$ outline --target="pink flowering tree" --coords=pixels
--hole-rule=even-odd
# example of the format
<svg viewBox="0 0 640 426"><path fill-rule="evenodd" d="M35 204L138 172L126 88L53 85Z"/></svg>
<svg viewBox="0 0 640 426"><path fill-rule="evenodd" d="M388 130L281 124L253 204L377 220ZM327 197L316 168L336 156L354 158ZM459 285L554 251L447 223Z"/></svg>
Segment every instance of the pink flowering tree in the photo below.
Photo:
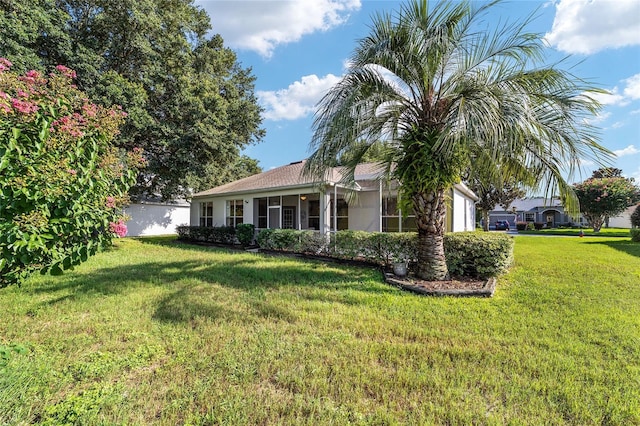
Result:
<svg viewBox="0 0 640 426"><path fill-rule="evenodd" d="M595 232L599 232L607 217L614 217L620 214L626 209L640 200L640 188L634 183L633 179L629 179L622 177L606 177L604 178L590 178L581 183L575 185L574 190L579 200L580 206L580 210L589 224Z"/></svg>
<svg viewBox="0 0 640 426"><path fill-rule="evenodd" d="M75 71L60 65L47 76L32 70L21 76L11 71L11 62L0 57L0 287L22 282L33 271L57 274L82 262L102 248L110 244L113 237L126 235L125 219L122 214L122 206L128 202L127 191L134 184L139 168L145 165L141 150L120 152L111 144L126 113L117 108L104 108L89 101L85 95L74 86Z"/></svg>

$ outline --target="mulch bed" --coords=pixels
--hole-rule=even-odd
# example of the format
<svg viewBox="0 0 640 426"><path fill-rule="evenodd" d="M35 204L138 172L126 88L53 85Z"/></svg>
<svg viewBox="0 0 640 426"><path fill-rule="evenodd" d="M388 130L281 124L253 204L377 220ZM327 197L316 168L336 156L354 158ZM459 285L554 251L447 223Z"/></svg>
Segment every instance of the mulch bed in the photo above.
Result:
<svg viewBox="0 0 640 426"><path fill-rule="evenodd" d="M495 290L495 278L483 279L455 276L449 280L441 281L430 281L422 280L413 276L403 277L397 277L393 273L385 272L385 281L390 284L397 286L405 290L425 295L442 296L471 296L492 297Z"/></svg>

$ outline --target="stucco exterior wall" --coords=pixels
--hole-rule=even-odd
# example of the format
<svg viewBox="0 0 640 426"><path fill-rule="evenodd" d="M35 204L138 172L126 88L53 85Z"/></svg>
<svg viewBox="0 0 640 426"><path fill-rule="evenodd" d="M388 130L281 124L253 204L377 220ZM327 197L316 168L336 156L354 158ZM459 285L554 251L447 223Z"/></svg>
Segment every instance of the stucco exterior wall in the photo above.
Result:
<svg viewBox="0 0 640 426"><path fill-rule="evenodd" d="M200 197L191 201L190 222L193 226L199 225L200 211L200 202L213 202L213 220L214 226L224 226L226 221L226 200L243 200L244 205L243 216L243 222L257 224L257 217L253 218L255 213L254 198L277 196L297 196L307 194L317 193L317 189L312 187L302 187L289 189L254 193ZM349 205L349 229L376 232L381 230L381 203L379 191L363 191L358 193L356 198ZM454 188L452 197L453 215L452 229L454 232L475 230L475 203L470 197ZM331 224L329 219L331 216L329 199L334 196L334 187L328 187L326 193L320 196L320 231L328 232ZM308 201L300 200L300 204L296 206L296 216L299 209L303 214L299 215L301 229L306 229L308 225Z"/></svg>
<svg viewBox="0 0 640 426"><path fill-rule="evenodd" d="M146 236L159 235L176 234L176 227L180 225L188 225L190 222L190 207L186 205L148 204L133 204L125 208L125 213L132 218L127 222L128 236Z"/></svg>
<svg viewBox="0 0 640 426"><path fill-rule="evenodd" d="M459 191L454 189L453 194L452 205L453 211L452 228L452 232L471 231L475 229L475 206L474 202Z"/></svg>
<svg viewBox="0 0 640 426"><path fill-rule="evenodd" d="M610 218L609 223L609 227L616 228L631 228L631 215L636 208L635 204L634 206L630 207L624 212L619 216L614 217Z"/></svg>

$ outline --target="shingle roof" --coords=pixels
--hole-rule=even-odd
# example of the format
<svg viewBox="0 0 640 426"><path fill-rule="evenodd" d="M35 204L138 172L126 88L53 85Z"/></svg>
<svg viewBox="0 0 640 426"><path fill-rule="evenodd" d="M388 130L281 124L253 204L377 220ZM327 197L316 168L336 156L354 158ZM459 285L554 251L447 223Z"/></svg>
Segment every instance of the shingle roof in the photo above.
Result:
<svg viewBox="0 0 640 426"><path fill-rule="evenodd" d="M304 166L305 161L300 161L279 167L204 191L194 194L195 197L257 191L264 191L279 188L283 188L301 186L309 186L320 183L302 175L302 171ZM380 176L384 170L382 166L376 163L364 163L356 166L354 176L356 181L369 181L374 180ZM342 167L335 167L328 172L328 179L324 182L329 183L339 183L342 177ZM477 197L467 187L462 184L457 184L456 188L477 201Z"/></svg>
<svg viewBox="0 0 640 426"><path fill-rule="evenodd" d="M550 200L543 197L533 197L531 198L515 199L506 211L510 211L514 206L517 211L531 211L539 207L561 207L562 205L561 201L556 198ZM505 211L499 204L495 206L493 211Z"/></svg>
<svg viewBox="0 0 640 426"><path fill-rule="evenodd" d="M292 187L304 185L311 185L320 183L302 175L302 171L305 161L300 161L276 168L207 190L194 194L194 197L242 192L266 190L278 188ZM371 179L380 174L382 170L380 166L374 163L366 163L356 166L355 175L356 180L361 179ZM338 183L341 178L341 169L337 167L329 171L327 183Z"/></svg>

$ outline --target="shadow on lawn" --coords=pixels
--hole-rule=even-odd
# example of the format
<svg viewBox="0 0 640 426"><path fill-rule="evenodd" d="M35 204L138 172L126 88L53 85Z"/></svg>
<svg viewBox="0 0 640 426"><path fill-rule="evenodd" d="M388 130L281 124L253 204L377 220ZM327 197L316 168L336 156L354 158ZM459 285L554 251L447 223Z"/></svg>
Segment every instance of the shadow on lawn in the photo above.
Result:
<svg viewBox="0 0 640 426"><path fill-rule="evenodd" d="M593 244L604 245L626 253L633 256L640 257L640 243L633 242L629 240L624 240L620 241L589 241L584 243L592 245Z"/></svg>
<svg viewBox="0 0 640 426"><path fill-rule="evenodd" d="M178 246L182 249L201 251L211 253L211 257L203 260L156 261L105 268L86 273L71 272L60 279L51 280L32 290L37 293L47 293L53 296L60 292L66 293L44 303L51 305L81 297L98 297L129 293L144 287L162 287L166 292L159 300L153 300L155 311L152 316L159 321L176 322L189 322L199 317L227 321L255 321L255 317L274 318L291 322L296 320L296 314L282 307L282 303L274 303L279 296L270 297L269 292L284 289L295 298L307 301L316 301L354 305L365 303L369 295L388 293L397 291L372 279L378 273L370 269L345 267L310 261L294 261L290 259L270 258L255 254L241 253L235 258L221 260L214 255L217 249L226 254L228 250L177 244L173 240L153 242L153 244ZM240 291L235 293L222 290L217 286Z"/></svg>

